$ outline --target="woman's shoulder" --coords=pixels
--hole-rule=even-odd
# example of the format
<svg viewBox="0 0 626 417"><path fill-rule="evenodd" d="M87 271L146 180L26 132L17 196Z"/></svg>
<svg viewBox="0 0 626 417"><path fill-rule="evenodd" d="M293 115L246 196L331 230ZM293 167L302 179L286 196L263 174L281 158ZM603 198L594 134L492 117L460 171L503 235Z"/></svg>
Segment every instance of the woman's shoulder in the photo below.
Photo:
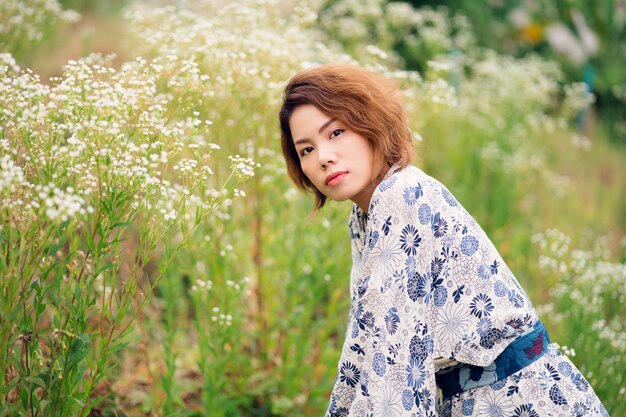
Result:
<svg viewBox="0 0 626 417"><path fill-rule="evenodd" d="M418 207L425 203L432 206L458 206L459 204L454 197L442 183L419 168L412 165L397 171L390 175L381 182L374 192L370 206L370 210L386 208L394 208L395 211L402 209L409 209Z"/></svg>
<svg viewBox="0 0 626 417"><path fill-rule="evenodd" d="M441 183L427 174L419 168L410 164L405 168L397 171L390 175L381 182L376 189L375 196L385 199L402 197L405 193L409 198L412 192L416 196L421 196L425 190L432 191L437 190L441 187Z"/></svg>

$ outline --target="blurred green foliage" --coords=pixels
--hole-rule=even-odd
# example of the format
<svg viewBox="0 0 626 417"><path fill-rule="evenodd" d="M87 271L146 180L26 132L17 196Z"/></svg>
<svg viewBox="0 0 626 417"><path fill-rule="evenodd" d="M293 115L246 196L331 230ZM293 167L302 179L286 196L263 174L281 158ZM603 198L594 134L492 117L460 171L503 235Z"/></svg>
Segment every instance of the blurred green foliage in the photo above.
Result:
<svg viewBox="0 0 626 417"><path fill-rule="evenodd" d="M94 0L58 0L64 9L69 9L78 11L80 13L89 13L101 16L111 16L118 15L124 8L130 4L132 0L108 0L104 1Z"/></svg>
<svg viewBox="0 0 626 417"><path fill-rule="evenodd" d="M416 7L445 7L451 16L459 14L466 16L472 24L478 45L504 53L519 57L535 52L547 59L559 61L568 82L588 81L597 97L596 107L600 116L607 124L610 135L616 141L626 144L626 60L626 4L620 0L585 1L581 0L496 0L488 1L454 0L439 1L427 0L407 0ZM590 36L597 40L597 49L588 46ZM553 32L558 27L558 33Z"/></svg>

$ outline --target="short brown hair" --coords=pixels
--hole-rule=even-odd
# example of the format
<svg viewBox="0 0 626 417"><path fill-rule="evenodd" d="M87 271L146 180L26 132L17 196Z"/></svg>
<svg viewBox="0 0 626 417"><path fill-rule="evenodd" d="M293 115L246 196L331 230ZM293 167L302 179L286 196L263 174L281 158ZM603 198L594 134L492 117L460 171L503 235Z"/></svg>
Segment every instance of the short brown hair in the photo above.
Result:
<svg viewBox="0 0 626 417"><path fill-rule="evenodd" d="M289 125L289 120L295 109L301 105L312 104L323 113L336 119L368 140L374 151L374 170L377 174L372 180L376 183L380 182L391 166L398 163L404 168L412 162L414 153L412 137L407 125L407 117L399 93L397 85L391 80L381 75L357 66L343 65L323 65L297 73L286 86L279 115L281 132L281 144L289 175L299 189L315 193L315 211L326 203L326 196L318 191L302 170Z"/></svg>

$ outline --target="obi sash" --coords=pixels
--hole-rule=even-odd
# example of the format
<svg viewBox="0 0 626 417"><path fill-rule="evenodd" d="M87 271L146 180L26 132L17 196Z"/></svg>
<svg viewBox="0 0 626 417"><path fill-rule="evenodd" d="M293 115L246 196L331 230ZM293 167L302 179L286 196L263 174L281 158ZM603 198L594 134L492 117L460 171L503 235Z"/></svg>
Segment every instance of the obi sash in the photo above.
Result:
<svg viewBox="0 0 626 417"><path fill-rule="evenodd" d="M437 384L442 391L445 399L465 391L502 380L524 368L544 355L551 342L543 323L539 320L530 331L518 337L504 349L502 353L490 364L484 367L461 363L438 371L435 376Z"/></svg>

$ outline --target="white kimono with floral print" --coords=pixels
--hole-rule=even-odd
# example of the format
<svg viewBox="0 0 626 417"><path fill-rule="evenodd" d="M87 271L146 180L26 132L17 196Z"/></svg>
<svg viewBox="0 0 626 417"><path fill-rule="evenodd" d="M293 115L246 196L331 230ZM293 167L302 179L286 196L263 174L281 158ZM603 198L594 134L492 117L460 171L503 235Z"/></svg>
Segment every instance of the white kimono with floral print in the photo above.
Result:
<svg viewBox="0 0 626 417"><path fill-rule="evenodd" d="M326 416L383 417L452 415L457 416L572 416L607 415L592 389L572 363L553 347L542 357L517 373L495 383L460 393L443 402L437 400L435 372L458 362L486 367L517 337L530 330L539 319L530 301L482 229L442 184L414 166L387 175L374 192L367 215L354 204L350 222L353 264L351 275L351 306L348 326L329 407Z"/></svg>

